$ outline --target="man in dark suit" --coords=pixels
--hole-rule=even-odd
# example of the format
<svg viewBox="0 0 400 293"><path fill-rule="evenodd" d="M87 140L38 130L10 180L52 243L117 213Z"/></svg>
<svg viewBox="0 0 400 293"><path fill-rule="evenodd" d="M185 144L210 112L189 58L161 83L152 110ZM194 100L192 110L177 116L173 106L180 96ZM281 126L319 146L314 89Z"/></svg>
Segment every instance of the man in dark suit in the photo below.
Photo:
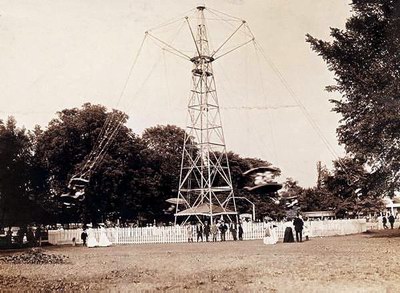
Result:
<svg viewBox="0 0 400 293"><path fill-rule="evenodd" d="M296 235L296 241L298 242L302 242L302 232L304 224L304 223L300 215L296 215L298 216L294 219L293 224L295 229Z"/></svg>
<svg viewBox="0 0 400 293"><path fill-rule="evenodd" d="M207 243L209 241L209 237L211 230L210 226L206 220L205 222L204 229L204 233L206 240Z"/></svg>
<svg viewBox="0 0 400 293"><path fill-rule="evenodd" d="M391 229L395 228L394 227L395 218L394 218L393 214L389 214L391 215L388 217L389 224L390 222Z"/></svg>
<svg viewBox="0 0 400 293"><path fill-rule="evenodd" d="M198 223L196 227L197 238L197 242L199 242L200 237L202 242L203 242L203 227L201 223Z"/></svg>
<svg viewBox="0 0 400 293"><path fill-rule="evenodd" d="M221 241L226 241L226 237L225 236L226 232L228 229L227 225L222 221L219 227L221 234Z"/></svg>

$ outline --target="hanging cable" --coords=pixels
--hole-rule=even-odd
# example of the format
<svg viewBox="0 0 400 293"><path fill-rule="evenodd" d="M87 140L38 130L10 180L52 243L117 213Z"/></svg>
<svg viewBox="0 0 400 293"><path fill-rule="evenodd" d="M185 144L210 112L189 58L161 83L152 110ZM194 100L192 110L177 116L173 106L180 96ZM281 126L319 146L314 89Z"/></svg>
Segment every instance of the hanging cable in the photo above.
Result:
<svg viewBox="0 0 400 293"><path fill-rule="evenodd" d="M271 139L272 143L272 153L276 161L277 160L278 162L278 158L276 150L276 146L275 141L274 134L271 121L271 116L273 115L272 111L267 117L267 123L270 130ZM266 101L266 104L268 104L267 101L267 96L265 88L264 81L262 74L261 67L260 57L258 54L257 50L255 50L256 54L257 63L258 67L258 71L261 83L261 87L263 95Z"/></svg>
<svg viewBox="0 0 400 293"><path fill-rule="evenodd" d="M225 13L217 10L216 9L212 9L208 7L206 9L211 12L214 12L214 14L217 13L224 15L231 18L232 19L238 20L239 21L243 21L242 19L231 15Z"/></svg>
<svg viewBox="0 0 400 293"><path fill-rule="evenodd" d="M98 137L99 138L91 152L89 154L85 163L80 172L72 178L81 177L86 177L90 178L91 174L104 158L107 151L112 141L113 141L122 125L125 118L123 114L115 111L115 112L109 114L107 117ZM137 53L129 70L128 75L126 79L122 89L118 100L117 105L118 106L126 90L127 86L137 62L140 55L142 51L145 41L149 34L147 32L143 39L138 52ZM158 62L158 60L152 68L149 74L144 81L138 90L134 95L135 97L143 87L153 72ZM179 28L177 35L182 30L183 24ZM175 22L179 20L173 21Z"/></svg>
<svg viewBox="0 0 400 293"><path fill-rule="evenodd" d="M216 53L217 54L219 50L223 48L225 44L229 42L229 41L240 29L243 25L245 25L246 22L244 21L243 20L239 27L237 27L235 31L229 36L228 37L212 54L211 57L214 57Z"/></svg>
<svg viewBox="0 0 400 293"><path fill-rule="evenodd" d="M340 157L335 150L331 145L324 135L321 130L308 111L304 105L299 99L295 93L291 88L286 80L280 71L276 66L267 56L263 49L255 39L254 44L255 48L259 51L267 63L274 72L279 79L282 84L286 89L292 98L299 107L309 123L333 157L337 160L338 164L343 168L344 172L348 175L347 168L341 161Z"/></svg>
<svg viewBox="0 0 400 293"><path fill-rule="evenodd" d="M118 100L117 105L118 106L124 94L126 89L132 73L134 69L142 50L146 39L147 38L147 34L145 34L142 41L139 49L133 61L126 79L124 85L122 89Z"/></svg>
<svg viewBox="0 0 400 293"><path fill-rule="evenodd" d="M250 40L249 40L239 45L228 51L223 53L223 54L220 55L215 57L214 60L216 60L234 51L235 51L240 48L248 44L254 40L252 39ZM213 56L215 54L214 52Z"/></svg>
<svg viewBox="0 0 400 293"><path fill-rule="evenodd" d="M110 113L112 114L107 115L105 122L100 132L96 143L88 157L86 162L83 168L87 168L94 160L98 153L99 149L101 149L113 123L114 117L114 113ZM147 35L145 34L142 41L138 51L134 58L129 70L127 77L121 91L116 105L117 108L125 92L133 71L144 46Z"/></svg>
<svg viewBox="0 0 400 293"><path fill-rule="evenodd" d="M234 29L236 28L232 22L236 23L244 21L241 19L226 19L222 18L217 14L211 10L209 9L206 10L217 17L217 18L211 20L215 20L218 21L224 25ZM239 32L248 36L251 36L251 34L245 32L245 31L241 31ZM206 19L208 19L207 17Z"/></svg>
<svg viewBox="0 0 400 293"><path fill-rule="evenodd" d="M175 48L159 38L153 35L148 32L146 32L150 37L156 40L164 45L170 49L178 54L179 54L183 57L185 57L189 62L191 59L191 57L179 50Z"/></svg>
<svg viewBox="0 0 400 293"><path fill-rule="evenodd" d="M180 15L165 22L161 24L151 28L147 31L153 31L158 29L162 27L168 26L177 22L187 17L187 14L191 12L195 12L196 10L196 8L193 8L185 12L180 14Z"/></svg>

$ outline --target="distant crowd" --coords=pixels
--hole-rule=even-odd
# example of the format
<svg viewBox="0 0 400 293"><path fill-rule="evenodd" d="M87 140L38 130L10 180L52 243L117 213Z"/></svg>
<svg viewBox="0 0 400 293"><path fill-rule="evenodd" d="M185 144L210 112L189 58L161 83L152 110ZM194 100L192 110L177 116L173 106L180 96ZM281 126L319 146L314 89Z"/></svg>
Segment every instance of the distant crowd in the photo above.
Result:
<svg viewBox="0 0 400 293"><path fill-rule="evenodd" d="M384 214L380 217L381 219L382 224L384 229L388 229L389 228L387 224L389 223L390 224L390 228L392 229L394 228L394 224L396 219L394 215L391 213L389 214Z"/></svg>
<svg viewBox="0 0 400 293"><path fill-rule="evenodd" d="M193 239L195 233L198 242L202 241L210 242L210 235L213 242L217 242L219 237L219 241L226 241L226 234L231 233L233 241L239 240L243 240L243 228L241 222L237 223L233 222L228 225L228 224L223 221L219 221L215 223L215 222L210 225L207 220L206 222L205 220L204 225L200 222L195 225L190 223L186 224L187 233L188 237L188 242L194 242Z"/></svg>
<svg viewBox="0 0 400 293"><path fill-rule="evenodd" d="M27 247L34 247L41 246L43 238L47 238L47 233L45 228L41 225L30 225L23 227L9 227L0 229L0 247L12 248L12 247L16 248Z"/></svg>

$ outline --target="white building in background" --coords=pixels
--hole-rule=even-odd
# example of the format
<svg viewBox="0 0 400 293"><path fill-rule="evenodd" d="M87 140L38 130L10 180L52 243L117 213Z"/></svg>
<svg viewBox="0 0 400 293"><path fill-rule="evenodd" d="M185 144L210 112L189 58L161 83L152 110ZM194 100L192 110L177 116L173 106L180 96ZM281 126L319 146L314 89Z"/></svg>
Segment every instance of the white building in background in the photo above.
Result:
<svg viewBox="0 0 400 293"><path fill-rule="evenodd" d="M386 207L386 211L393 214L394 215L400 214L400 192L396 191L394 197L392 198L387 197L383 198L383 201Z"/></svg>
<svg viewBox="0 0 400 293"><path fill-rule="evenodd" d="M335 212L333 211L313 211L309 212L302 212L302 214L305 218L312 219L322 219L320 220L329 219L335 219L336 217Z"/></svg>

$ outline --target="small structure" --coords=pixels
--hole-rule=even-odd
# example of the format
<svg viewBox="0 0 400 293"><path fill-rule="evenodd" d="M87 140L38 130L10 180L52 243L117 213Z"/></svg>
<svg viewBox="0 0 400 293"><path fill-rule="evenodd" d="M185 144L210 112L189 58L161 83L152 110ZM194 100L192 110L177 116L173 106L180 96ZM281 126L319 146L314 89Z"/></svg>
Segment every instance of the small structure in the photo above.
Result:
<svg viewBox="0 0 400 293"><path fill-rule="evenodd" d="M394 215L398 214L400 211L400 192L395 192L395 194L393 198L386 197L382 199L384 203L386 208L386 212L388 212Z"/></svg>
<svg viewBox="0 0 400 293"><path fill-rule="evenodd" d="M311 211L309 212L304 212L302 213L304 217L311 219L320 219L331 218L335 218L336 216L334 212L335 211Z"/></svg>
<svg viewBox="0 0 400 293"><path fill-rule="evenodd" d="M238 213L236 212L218 205L215 205L207 203L203 203L203 204L198 205L184 210L177 213L176 216L188 216L186 217L195 216L207 216L207 217L223 215L235 215Z"/></svg>

